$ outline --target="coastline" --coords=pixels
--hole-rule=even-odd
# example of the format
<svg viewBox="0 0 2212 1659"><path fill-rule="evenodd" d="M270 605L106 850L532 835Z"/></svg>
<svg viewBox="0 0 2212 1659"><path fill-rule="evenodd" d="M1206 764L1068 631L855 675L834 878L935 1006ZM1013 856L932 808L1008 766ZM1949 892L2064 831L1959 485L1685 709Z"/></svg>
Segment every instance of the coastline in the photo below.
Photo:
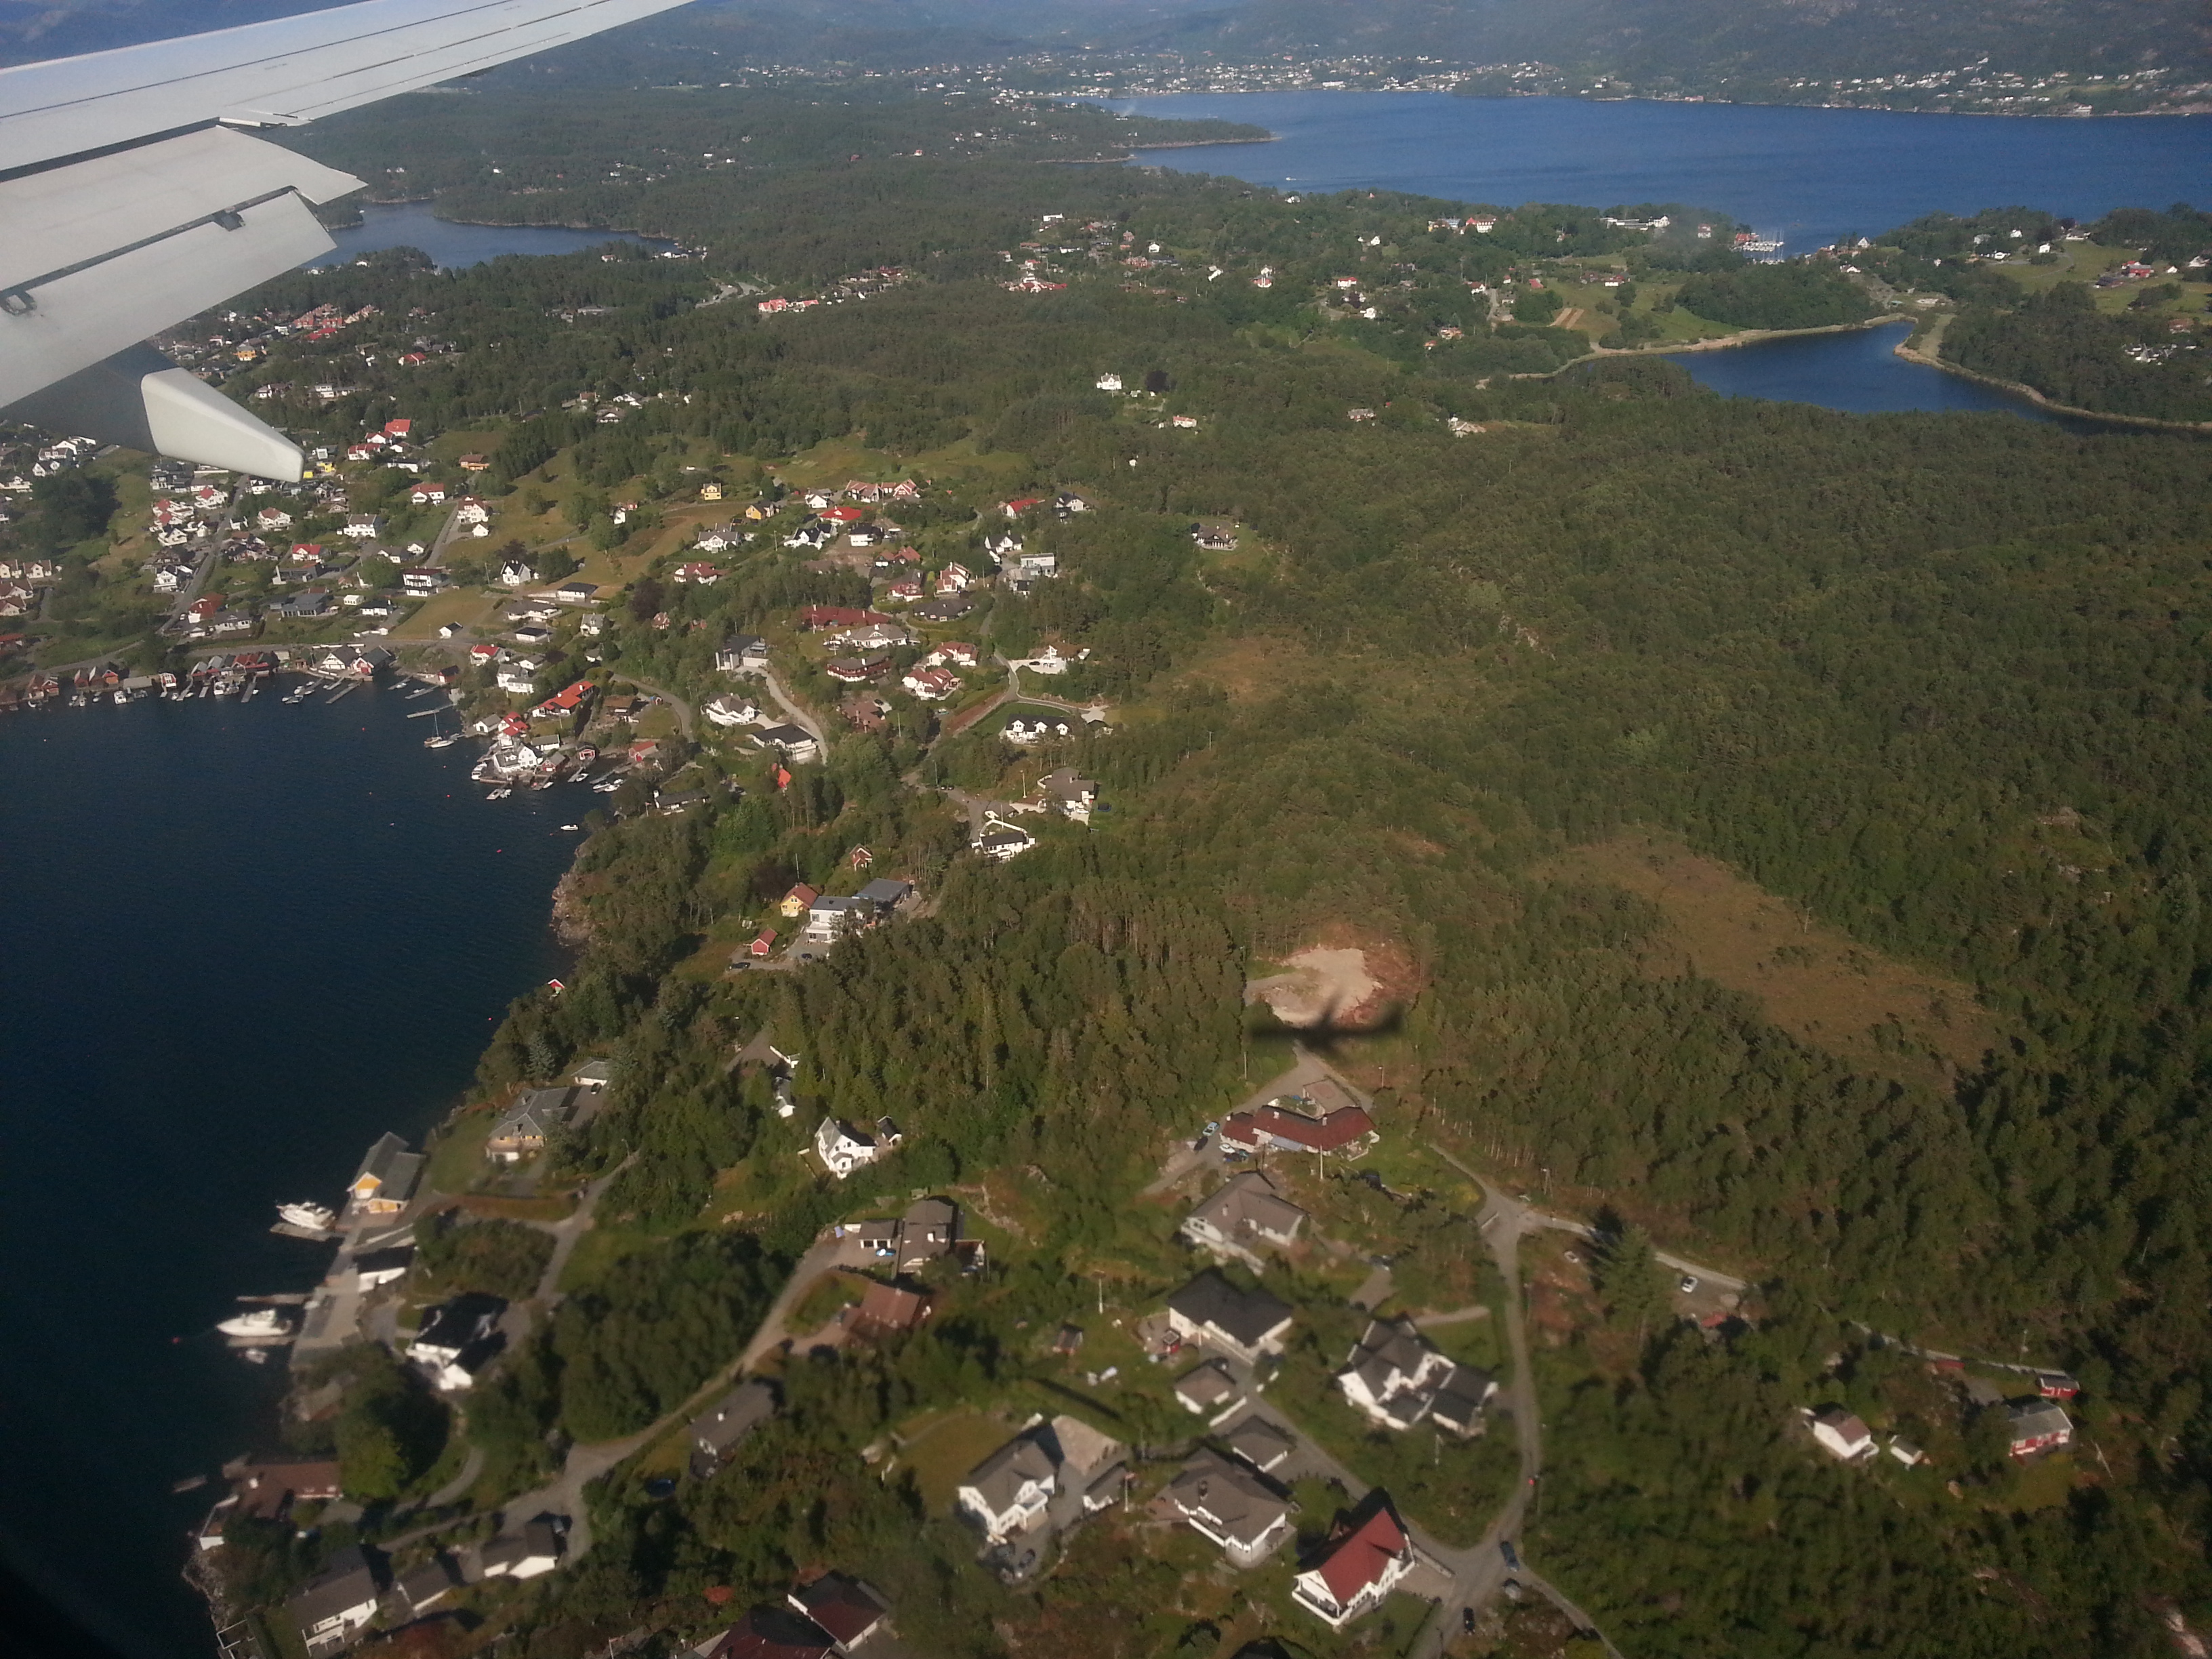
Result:
<svg viewBox="0 0 2212 1659"><path fill-rule="evenodd" d="M1787 330L1748 330L1716 338L1687 343L1662 343L1630 347L1607 348L1593 343L1587 353L1553 370L1510 374L1507 379L1522 380L1550 380L1594 360L1634 356L1672 356L1687 353L1728 349L1782 339L1861 331L1913 319L1892 313L1850 323Z"/></svg>
<svg viewBox="0 0 2212 1659"><path fill-rule="evenodd" d="M1856 322L1793 330L1753 330L1717 338L1681 344L1609 348L1593 345L1590 352L1553 371L1510 375L1509 380L1549 380L1595 360L1636 356L1669 356L1735 349L1784 339L1863 331L1887 325L1914 323L1914 318L1891 313ZM1894 356L2018 397L2051 414L2099 422L2193 434L2212 434L2212 421L2191 422L2096 410L2056 402L2031 386L1978 373L1913 346L1910 337L1893 348Z"/></svg>
<svg viewBox="0 0 2212 1659"><path fill-rule="evenodd" d="M2010 381L1975 371L1914 345L1910 337L1893 349L1899 357L2022 398L2044 410L2072 417L2148 429L2198 434L2212 433L2212 421L2192 422L2091 410L2055 402L2035 388L2022 383ZM1932 331L1933 337L1940 345L1941 326Z"/></svg>
<svg viewBox="0 0 2212 1659"><path fill-rule="evenodd" d="M2181 118L2212 115L2212 106L2193 105L2178 108L2115 111L1941 109L1881 104L1841 104L1733 97L1720 94L1665 97L1632 94L1598 96L1574 91L1467 90L1455 87L1312 85L1159 88L1122 88L1094 92L1036 92L1031 96L1070 99L1103 97L1126 99L1297 94L1433 94L1455 98L1504 101L1549 98L1589 103L1706 106L1913 115L1945 118L1962 117L2009 120L2090 121L2144 118ZM1262 142L1255 140L1206 140L1142 147L1147 149L1204 147L1213 143Z"/></svg>

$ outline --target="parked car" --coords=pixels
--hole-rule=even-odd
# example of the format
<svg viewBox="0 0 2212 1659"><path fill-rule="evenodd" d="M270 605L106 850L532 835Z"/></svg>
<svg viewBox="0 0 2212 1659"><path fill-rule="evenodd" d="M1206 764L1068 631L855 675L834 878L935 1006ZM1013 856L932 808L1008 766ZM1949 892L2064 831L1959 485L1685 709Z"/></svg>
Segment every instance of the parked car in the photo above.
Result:
<svg viewBox="0 0 2212 1659"><path fill-rule="evenodd" d="M1686 1295L1693 1293L1698 1290L1701 1280L1694 1274L1685 1274L1679 1282L1679 1289L1681 1293Z"/></svg>
<svg viewBox="0 0 2212 1659"><path fill-rule="evenodd" d="M1499 1545L1502 1558L1509 1570L1517 1572L1521 1566L1514 1547L1510 1540L1501 1540Z"/></svg>

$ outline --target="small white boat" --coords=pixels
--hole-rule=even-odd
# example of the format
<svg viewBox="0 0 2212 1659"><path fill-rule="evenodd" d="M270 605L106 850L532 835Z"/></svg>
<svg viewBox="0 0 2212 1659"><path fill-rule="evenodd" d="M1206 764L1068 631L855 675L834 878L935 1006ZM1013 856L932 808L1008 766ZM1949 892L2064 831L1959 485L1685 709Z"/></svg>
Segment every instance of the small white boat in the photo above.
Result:
<svg viewBox="0 0 2212 1659"><path fill-rule="evenodd" d="M280 1203L276 1206L281 1219L294 1225L318 1231L328 1231L335 1218L335 1212L328 1206L304 1201Z"/></svg>
<svg viewBox="0 0 2212 1659"><path fill-rule="evenodd" d="M513 793L511 788L503 785L488 792L487 799L495 800L507 798Z"/></svg>
<svg viewBox="0 0 2212 1659"><path fill-rule="evenodd" d="M258 1309L235 1316L217 1323L216 1330L228 1336L245 1338L264 1338L289 1335L290 1327L287 1315L279 1309L270 1307Z"/></svg>
<svg viewBox="0 0 2212 1659"><path fill-rule="evenodd" d="M248 1347L240 1351L240 1357L248 1363L257 1365L265 1364L269 1358L268 1350L259 1347Z"/></svg>
<svg viewBox="0 0 2212 1659"><path fill-rule="evenodd" d="M452 745L459 741L459 734L442 734L425 739L423 746L431 749L441 749Z"/></svg>

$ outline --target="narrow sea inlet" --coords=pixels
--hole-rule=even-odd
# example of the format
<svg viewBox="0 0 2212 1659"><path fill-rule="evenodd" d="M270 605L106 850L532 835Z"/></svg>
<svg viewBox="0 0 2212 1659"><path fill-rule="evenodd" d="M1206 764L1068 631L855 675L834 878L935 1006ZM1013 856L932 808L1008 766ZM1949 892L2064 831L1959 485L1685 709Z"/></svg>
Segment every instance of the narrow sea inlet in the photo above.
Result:
<svg viewBox="0 0 2212 1659"><path fill-rule="evenodd" d="M276 1200L335 1200L368 1143L387 1127L416 1138L449 1108L510 998L558 973L562 960L548 924L550 893L578 839L557 829L580 809L559 790L489 803L466 780L473 748L426 751L405 691L386 687L339 701L104 704L0 720L0 842L10 875L10 947L0 956L0 1405L11 1462L0 1496L0 1553L126 1653L199 1654L210 1646L205 1607L176 1576L184 1532L206 1511L206 1492L172 1498L170 1486L245 1449L282 1376L245 1367L211 1332L241 1293L306 1290L320 1275L327 1249L269 1234Z"/></svg>

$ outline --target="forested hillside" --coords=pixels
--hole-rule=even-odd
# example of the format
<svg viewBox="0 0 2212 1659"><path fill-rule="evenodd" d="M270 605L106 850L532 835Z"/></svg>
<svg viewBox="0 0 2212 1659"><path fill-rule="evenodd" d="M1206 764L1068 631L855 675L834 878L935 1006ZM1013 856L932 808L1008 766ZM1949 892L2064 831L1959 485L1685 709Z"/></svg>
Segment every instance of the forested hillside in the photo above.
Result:
<svg viewBox="0 0 2212 1659"><path fill-rule="evenodd" d="M1669 362L1586 356L1591 336L1519 319L1507 298L1569 289L1606 327L1850 322L1876 302L1835 267L1763 270L1540 204L1493 211L1365 192L1296 203L1227 180L1041 167L1021 155L914 157L891 114L865 107L829 160L803 112L743 100L581 109L574 148L538 155L487 97L386 143L477 212L631 223L711 252L672 260L634 249L439 274L398 256L272 284L240 310L360 315L337 339L288 338L238 379L302 434L337 441L398 416L483 446L503 523L598 525L617 496L641 507L595 550L630 562L597 635L562 636L575 673L710 698L725 635L760 631L833 735L824 763L790 768L705 728L660 740L701 799L670 815L635 781L590 823L568 896L590 935L576 971L510 1012L449 1146L516 1088L611 1056L606 1109L547 1158L555 1187L611 1177L559 1308L479 1389L464 1424L491 1500L533 1491L568 1443L641 1431L715 1372L823 1225L942 1189L991 1214L992 1271L941 1279L942 1311L911 1339L782 1369L787 1410L717 1475L659 1486L651 1452L596 1488L592 1553L502 1612L542 1654L582 1652L642 1628L672 1650L828 1559L890 1589L908 1635L943 1654L1234 1652L1175 1544L1100 1528L1055 1572L1011 1589L977 1569L928 1455L884 1461L915 1424L1109 1399L1048 1342L1091 1308L1093 1353L1188 1272L1164 1209L1136 1198L1164 1153L1262 1078L1279 1037L1240 1007L1246 975L1322 937L1387 942L1411 987L1389 1028L1332 1050L1373 1087L1393 1157L1442 1149L1601 1223L1609 1255L1531 1286L1553 1462L1524 1547L1632 1654L2159 1655L2210 1599L2212 1126L2203 1092L2212 949L2206 447L2182 434L2086 434L2004 416L1863 416L1709 396ZM986 653L1066 652L1066 696L1110 702L1113 729L1025 752L890 688L874 726L842 720L793 624L799 606L869 602L871 579L762 535L708 584L678 582L684 531L826 467L918 482L899 529L939 568L1015 524L1057 576L991 588L958 625ZM1674 836L1879 955L1949 978L1974 1009L1899 1008L1856 1047L1783 1030L1759 998L1666 957L1658 911L1567 856L1624 830ZM2030 1469L1876 1332L2070 1366L2083 1443ZM927 904L787 973L727 970L792 883L846 880L856 851L919 884ZM978 858L942 785L1024 790L1041 756L1096 778L1107 810L1002 866ZM1396 1197L1337 1172L1315 1190L1386 1214L1407 1281L1474 1298L1471 1219L1429 1175ZM1644 1233L1751 1280L1746 1317L1701 1328L1656 1314ZM1793 1413L1834 1397L1930 1449L1926 1470L1842 1469L1810 1450ZM900 1126L898 1153L837 1183L800 1157L822 1115ZM534 1260L506 1235L438 1229L424 1255L453 1282L519 1283ZM1286 1393L1350 1316L1291 1272L1269 1279L1302 1306ZM1131 1442L1165 1445L1194 1431L1142 1375L1109 1407ZM784 1119L756 1043L803 1057ZM1904 240L1868 267L1960 276ZM319 152L367 166L371 136L336 123Z"/></svg>

